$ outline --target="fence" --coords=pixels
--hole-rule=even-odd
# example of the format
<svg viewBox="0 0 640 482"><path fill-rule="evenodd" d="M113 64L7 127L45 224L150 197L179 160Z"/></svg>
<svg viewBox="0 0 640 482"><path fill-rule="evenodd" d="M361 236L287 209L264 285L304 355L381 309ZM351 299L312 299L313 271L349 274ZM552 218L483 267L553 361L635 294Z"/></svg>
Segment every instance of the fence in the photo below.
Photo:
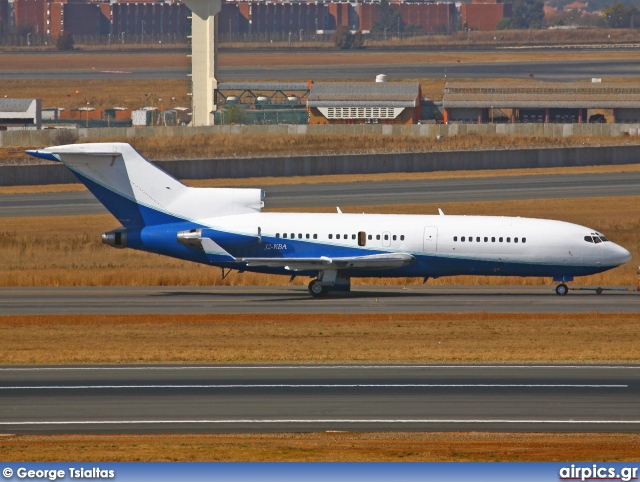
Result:
<svg viewBox="0 0 640 482"><path fill-rule="evenodd" d="M484 169L529 168L598 165L629 164L638 163L637 146L604 146L600 147L584 147L529 149L408 153L362 155L355 154L275 157L261 158L189 160L175 161L155 161L158 166L180 179L196 179L300 176L319 175L446 171ZM46 165L12 166L0 167L0 186L17 185L59 184L78 182L71 172L60 163Z"/></svg>
<svg viewBox="0 0 640 482"><path fill-rule="evenodd" d="M490 135L494 134L545 137L567 137L578 135L618 137L623 135L636 136L640 134L640 124L455 124L387 125L364 124L356 125L278 125L219 125L204 127L136 127L84 128L77 129L79 137L86 140L111 139L119 139L124 140L139 137L178 137L196 135L218 135L222 134L237 135L297 135L314 134L337 135L360 135L365 134L378 135L417 136L433 137L472 134ZM0 131L0 147L13 147L28 148L41 147L55 144L57 129L31 130Z"/></svg>

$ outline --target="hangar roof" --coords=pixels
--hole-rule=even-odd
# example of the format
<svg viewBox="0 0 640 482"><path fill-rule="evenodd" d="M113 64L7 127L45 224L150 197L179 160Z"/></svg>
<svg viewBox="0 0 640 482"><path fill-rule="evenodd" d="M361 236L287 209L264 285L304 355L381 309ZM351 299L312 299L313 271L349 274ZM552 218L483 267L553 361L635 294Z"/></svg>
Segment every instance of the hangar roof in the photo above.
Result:
<svg viewBox="0 0 640 482"><path fill-rule="evenodd" d="M418 107L420 100L420 83L399 82L320 82L312 84L307 106L312 107Z"/></svg>
<svg viewBox="0 0 640 482"><path fill-rule="evenodd" d="M0 98L0 112L27 112L35 99L9 98Z"/></svg>
<svg viewBox="0 0 640 482"><path fill-rule="evenodd" d="M492 107L499 108L640 108L640 83L635 82L623 83L604 82L600 83L578 82L531 82L477 83L473 82L457 83L446 83L443 104L444 108L467 108L471 107L484 108Z"/></svg>

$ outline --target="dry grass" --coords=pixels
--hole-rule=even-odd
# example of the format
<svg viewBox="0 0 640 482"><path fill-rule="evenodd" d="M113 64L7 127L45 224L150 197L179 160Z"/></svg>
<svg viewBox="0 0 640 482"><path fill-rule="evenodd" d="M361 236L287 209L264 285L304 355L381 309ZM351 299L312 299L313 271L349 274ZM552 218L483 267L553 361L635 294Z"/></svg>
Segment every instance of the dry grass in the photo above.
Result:
<svg viewBox="0 0 640 482"><path fill-rule="evenodd" d="M182 363L485 363L636 363L640 358L640 314L499 314L487 313L453 314L362 314L357 316L337 314L173 315L70 315L0 316L0 365Z"/></svg>
<svg viewBox="0 0 640 482"><path fill-rule="evenodd" d="M165 159L224 158L266 156L280 156L353 153L370 154L396 152L429 152L467 150L572 147L614 145L640 145L640 137L576 136L562 138L493 134L485 135L475 134L450 136L440 139L434 137L378 135L338 135L318 134L296 135L256 135L244 136L221 134L215 135L199 135L184 137L155 137L92 139L91 142L127 142L133 145L148 159L159 160ZM33 158L24 153L25 148L0 148L0 163L12 164L19 163L33 163ZM29 146L37 149L43 146Z"/></svg>
<svg viewBox="0 0 640 482"><path fill-rule="evenodd" d="M251 273L235 274L222 280L219 270L206 266L133 250L116 250L101 244L100 237L102 233L119 226L116 220L109 215L89 215L78 217L50 217L4 218L0 232L0 286L108 286L117 285L150 286L190 285L194 286L243 285L280 285L288 283L288 278ZM582 199L556 199L403 205L390 206L340 207L346 212L436 214L439 207L449 214L523 216L566 220L587 226L605 233L611 240L628 248L636 260L640 257L640 245L637 234L640 230L640 213L637 208L640 197L610 197ZM637 286L636 263L628 264L598 275L577 279L580 284L609 286L614 285ZM551 284L551 279L463 276L429 281L434 285ZM372 284L395 285L422 283L419 279L367 279L355 279L353 284ZM309 280L299 277L293 284L306 284ZM333 209L323 208L306 211L333 212ZM281 211L300 211L293 208Z"/></svg>
<svg viewBox="0 0 640 482"><path fill-rule="evenodd" d="M200 462L256 462L273 461L306 462L355 462L362 461L395 462L406 461L457 462L495 461L511 462L612 461L637 461L640 450L640 434L588 433L578 434L522 433L429 433L401 432L397 433L313 433L173 435L37 435L9 436L0 438L0 452L6 462L62 462L71 459L80 462L118 461L122 462L177 461Z"/></svg>
<svg viewBox="0 0 640 482"><path fill-rule="evenodd" d="M279 185L289 185L335 183L431 180L474 178L503 177L547 175L563 175L640 172L640 164L631 164L627 165L615 165L545 168L456 171L444 171L409 173L393 173L346 175L301 176L279 177L203 179L199 180L182 180L186 185L197 187L261 187ZM46 193L76 192L87 191L86 187L81 184L50 184L48 185L18 186L0 186L0 195Z"/></svg>
<svg viewBox="0 0 640 482"><path fill-rule="evenodd" d="M186 94L189 90L189 80L168 80L164 79L139 81L133 80L127 80L124 75L121 81L89 80L85 79L67 80L39 80L1 81L0 86L0 97L29 98L41 98L43 107L62 107L68 110L84 106L90 101L92 107L99 108L110 108L117 106L135 109L150 105L145 95L151 92L165 101L164 108L171 107L170 98L175 97L177 106L190 106L191 98Z"/></svg>
<svg viewBox="0 0 640 482"><path fill-rule="evenodd" d="M559 62L593 60L640 60L640 53L632 49L621 51L521 51L505 50L470 52L458 52L408 51L392 52L345 51L315 52L311 55L307 52L301 52L219 53L219 66L226 67L256 66L260 67L291 66L388 65L405 64L522 62L555 61ZM158 51L154 53L50 53L34 54L6 53L2 55L2 70L94 70L98 72L102 70L116 70L166 68L189 68L189 59L186 52L178 53ZM125 80L127 74L122 74Z"/></svg>

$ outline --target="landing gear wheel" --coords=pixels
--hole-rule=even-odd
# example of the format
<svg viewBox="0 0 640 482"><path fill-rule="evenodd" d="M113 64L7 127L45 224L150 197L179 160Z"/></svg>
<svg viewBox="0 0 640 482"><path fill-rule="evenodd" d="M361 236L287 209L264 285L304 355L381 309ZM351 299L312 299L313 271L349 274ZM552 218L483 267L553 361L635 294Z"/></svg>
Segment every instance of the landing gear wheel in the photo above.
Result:
<svg viewBox="0 0 640 482"><path fill-rule="evenodd" d="M595 290L597 295L598 295L602 294L603 290L601 287L597 287L599 288L595 288L597 289Z"/></svg>
<svg viewBox="0 0 640 482"><path fill-rule="evenodd" d="M564 284L560 284L556 287L556 291L557 295L562 296L566 296L568 293L568 289L567 285L563 283Z"/></svg>
<svg viewBox="0 0 640 482"><path fill-rule="evenodd" d="M328 293L329 289L325 286L322 286L317 280L313 280L309 283L308 288L308 290L310 294L314 297L320 297L324 296Z"/></svg>

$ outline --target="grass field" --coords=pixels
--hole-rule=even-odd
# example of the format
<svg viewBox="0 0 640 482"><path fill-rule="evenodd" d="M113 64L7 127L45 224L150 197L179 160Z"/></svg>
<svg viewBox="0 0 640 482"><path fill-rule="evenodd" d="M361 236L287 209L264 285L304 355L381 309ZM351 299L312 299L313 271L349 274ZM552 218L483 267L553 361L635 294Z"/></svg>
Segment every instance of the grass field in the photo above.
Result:
<svg viewBox="0 0 640 482"><path fill-rule="evenodd" d="M640 314L498 314L481 312L468 314L371 314L349 315L334 314L174 315L68 315L0 316L0 365L117 364L157 363L212 364L294 363L626 363L640 362Z"/></svg>
<svg viewBox="0 0 640 482"><path fill-rule="evenodd" d="M471 134L450 136L439 139L432 137L381 135L329 135L319 134L297 135L257 135L245 136L217 134L215 135L199 135L184 137L146 137L119 139L93 139L92 142L126 142L131 144L147 158L154 160L168 159L225 158L260 156L335 154L347 153L369 154L391 152L425 152L490 149L507 149L597 146L610 145L640 145L640 137L576 136L560 138L494 134L490 135ZM16 164L40 162L24 153L26 147L22 148L0 148L0 163L9 164ZM39 148L44 146L37 145L30 148Z"/></svg>
<svg viewBox="0 0 640 482"><path fill-rule="evenodd" d="M321 461L344 462L370 461L404 462L415 461L448 462L500 461L507 462L561 462L624 461L637 462L640 451L640 435L628 433L584 433L580 434L520 433L452 433L398 432L392 433L313 433L172 435L32 435L0 437L0 452L4 461L37 462L67 461L71 458L79 462L125 461L130 462L150 461L227 462L235 461L248 462L279 461L302 462Z"/></svg>
<svg viewBox="0 0 640 482"><path fill-rule="evenodd" d="M101 244L100 235L104 232L118 227L118 222L108 214L83 216L3 218L0 233L0 250L3 254L3 260L0 264L0 286L100 286L123 285L148 286L192 285L196 286L225 285L280 285L288 283L288 277L263 275L251 273L234 274L223 280L219 270L206 266L128 249L117 250ZM340 206L344 212L435 214L440 207L448 214L522 216L565 220L587 226L604 233L613 241L629 249L636 261L640 254L640 243L637 234L640 230L640 212L637 208L640 197L612 197L581 199L557 199L378 206ZM619 285L636 287L637 282L636 263L630 262L620 267L601 274L577 279L578 283L588 285ZM428 281L434 285L551 284L551 279L460 276ZM397 285L422 283L421 279L388 279L366 278L353 280L354 284L374 284ZM312 212L334 212L332 208L306 210ZM293 283L306 285L308 279L298 278ZM299 211L296 207L282 211Z"/></svg>

